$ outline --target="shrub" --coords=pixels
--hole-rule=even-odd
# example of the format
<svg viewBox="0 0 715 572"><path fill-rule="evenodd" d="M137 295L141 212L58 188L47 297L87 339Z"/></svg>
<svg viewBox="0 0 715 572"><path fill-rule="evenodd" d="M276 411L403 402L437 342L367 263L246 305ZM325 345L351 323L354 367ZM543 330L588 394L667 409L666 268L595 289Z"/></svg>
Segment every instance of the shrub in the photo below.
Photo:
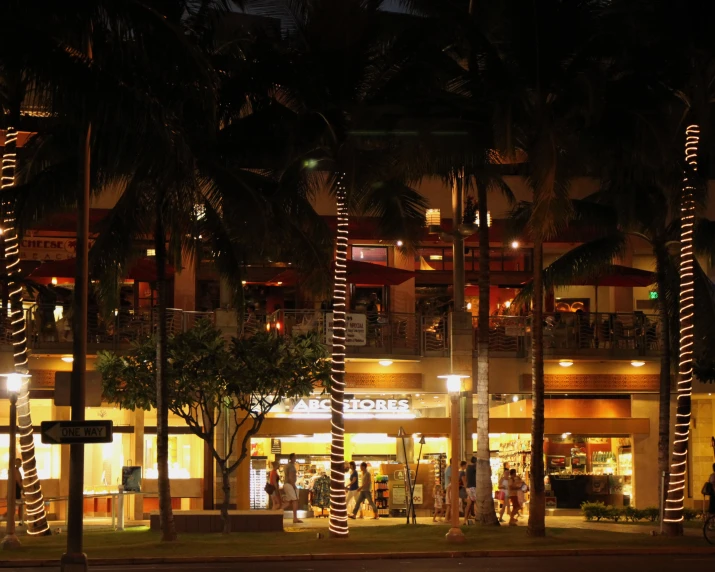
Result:
<svg viewBox="0 0 715 572"><path fill-rule="evenodd" d="M636 522L644 518L643 511L640 510L632 506L628 506L623 509L623 515L625 520L628 521Z"/></svg>
<svg viewBox="0 0 715 572"><path fill-rule="evenodd" d="M660 511L658 507L647 507L641 511L643 515L642 518L655 522L659 519L659 515Z"/></svg>
<svg viewBox="0 0 715 572"><path fill-rule="evenodd" d="M583 502L581 505L581 509L583 514L587 521L591 521L594 520L599 521L603 518L608 517L608 508L601 502Z"/></svg>
<svg viewBox="0 0 715 572"><path fill-rule="evenodd" d="M624 509L619 508L608 505L610 506L606 506L605 517L614 521L614 522L618 522L622 518L623 518L625 513Z"/></svg>
<svg viewBox="0 0 715 572"><path fill-rule="evenodd" d="M687 507L685 507L683 511L683 516L686 521L691 521L701 517L702 511L694 509Z"/></svg>

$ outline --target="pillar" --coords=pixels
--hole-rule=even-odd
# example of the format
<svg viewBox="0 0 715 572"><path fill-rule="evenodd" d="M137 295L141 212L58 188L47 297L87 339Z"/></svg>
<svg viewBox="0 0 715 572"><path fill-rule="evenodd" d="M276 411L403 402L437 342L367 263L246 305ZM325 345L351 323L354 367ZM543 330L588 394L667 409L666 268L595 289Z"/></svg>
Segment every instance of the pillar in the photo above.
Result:
<svg viewBox="0 0 715 572"><path fill-rule="evenodd" d="M462 460L470 460L473 450L472 436L473 424L473 408L472 404L473 386L473 330L471 313L464 311L454 311L450 317L450 341L451 373L458 375L467 376L463 380L462 408L463 412L462 437L461 442Z"/></svg>
<svg viewBox="0 0 715 572"><path fill-rule="evenodd" d="M174 275L174 306L182 310L193 311L196 307L196 266L194 261L182 260L182 268Z"/></svg>
<svg viewBox="0 0 715 572"><path fill-rule="evenodd" d="M145 411L137 408L134 412L133 457L135 466L142 466L142 474L144 474L145 467L143 467L144 457L144 449L145 435L144 431L145 423ZM134 494L132 503L127 503L129 510L129 517L135 520L139 520L143 519L144 511L143 495L139 494Z"/></svg>

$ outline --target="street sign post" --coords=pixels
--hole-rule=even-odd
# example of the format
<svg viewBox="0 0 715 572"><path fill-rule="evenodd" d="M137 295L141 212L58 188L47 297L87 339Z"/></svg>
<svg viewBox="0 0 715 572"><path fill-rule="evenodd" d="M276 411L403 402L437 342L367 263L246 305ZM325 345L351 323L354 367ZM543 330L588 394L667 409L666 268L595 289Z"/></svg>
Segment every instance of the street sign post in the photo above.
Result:
<svg viewBox="0 0 715 572"><path fill-rule="evenodd" d="M47 421L41 423L41 431L42 443L49 444L84 444L111 443L113 438L113 421Z"/></svg>

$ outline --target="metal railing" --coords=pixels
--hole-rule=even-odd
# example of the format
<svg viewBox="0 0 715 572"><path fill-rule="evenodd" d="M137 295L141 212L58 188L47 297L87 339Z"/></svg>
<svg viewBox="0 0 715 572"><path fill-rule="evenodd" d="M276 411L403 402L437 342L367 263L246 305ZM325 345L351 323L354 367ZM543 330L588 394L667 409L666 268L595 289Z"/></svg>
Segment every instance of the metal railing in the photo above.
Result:
<svg viewBox="0 0 715 572"><path fill-rule="evenodd" d="M544 353L546 357L594 356L619 358L642 356L657 357L660 350L660 324L658 316L636 313L548 313L544 315ZM393 355L418 356L444 356L449 354L449 317L445 315L423 315L414 313L370 312L348 314L348 355L382 356ZM244 316L243 334L248 336L267 330L283 335L297 335L315 331L326 345L332 344L332 312L311 310L280 310L267 316L250 312ZM116 349L121 345L152 335L157 330L157 314L154 310L135 315L132 311L119 311L110 321L102 320L96 312L90 312L88 327L88 342L93 349ZM490 356L495 358L506 357L529 358L531 353L532 316L489 316L489 342ZM72 334L68 315L56 321L51 311L34 306L26 310L28 341L30 348L67 352L71 350ZM217 312L200 312L169 308L166 314L167 334L172 335L191 329L200 319L208 319L223 330L227 338L237 334L236 318L217 320ZM10 322L0 320L0 344L11 344ZM473 349L476 353L478 343L477 320L473 317Z"/></svg>
<svg viewBox="0 0 715 572"><path fill-rule="evenodd" d="M348 313L347 340L347 355L421 355L420 332L420 316L416 314L389 312L373 312L361 313ZM280 310L267 316L266 323L268 328L279 333L295 335L317 332L321 339L328 345L332 343L332 312L320 310Z"/></svg>

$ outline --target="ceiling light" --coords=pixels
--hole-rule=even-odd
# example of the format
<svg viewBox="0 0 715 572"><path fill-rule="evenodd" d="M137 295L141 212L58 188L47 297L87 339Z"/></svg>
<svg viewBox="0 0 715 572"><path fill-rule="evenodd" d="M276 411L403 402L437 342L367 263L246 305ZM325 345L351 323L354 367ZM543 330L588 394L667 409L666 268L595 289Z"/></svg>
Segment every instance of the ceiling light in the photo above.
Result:
<svg viewBox="0 0 715 572"><path fill-rule="evenodd" d="M151 257L156 256L156 250L153 248L151 248L146 250L146 255L147 257Z"/></svg>
<svg viewBox="0 0 715 572"><path fill-rule="evenodd" d="M432 397L435 399L439 399L439 396L436 395Z"/></svg>
<svg viewBox="0 0 715 572"><path fill-rule="evenodd" d="M516 396L513 396L512 400L513 402L517 402L519 400L518 396L514 395Z"/></svg>
<svg viewBox="0 0 715 572"><path fill-rule="evenodd" d="M441 255L429 255L429 260L434 261L441 261L443 258L443 256Z"/></svg>
<svg viewBox="0 0 715 572"><path fill-rule="evenodd" d="M516 240L515 240L511 242L511 248L516 249L518 249L520 245L520 243Z"/></svg>
<svg viewBox="0 0 715 572"><path fill-rule="evenodd" d="M466 306L467 310L471 310L472 308L472 303L470 302L466 304L468 305Z"/></svg>
<svg viewBox="0 0 715 572"><path fill-rule="evenodd" d="M645 361L637 360L634 360L630 362L633 367L641 367L645 365Z"/></svg>
<svg viewBox="0 0 715 572"><path fill-rule="evenodd" d="M68 356L62 356L61 359L64 362L69 363L73 363L74 359L73 356L66 355Z"/></svg>
<svg viewBox="0 0 715 572"><path fill-rule="evenodd" d="M511 300L507 300L504 304L505 308L509 309L511 305Z"/></svg>
<svg viewBox="0 0 715 572"><path fill-rule="evenodd" d="M572 434L569 432L565 432L563 433L562 434L562 438L565 439Z"/></svg>
<svg viewBox="0 0 715 572"><path fill-rule="evenodd" d="M393 361L391 360L379 360L378 364L379 363L382 366L387 367L393 364Z"/></svg>
<svg viewBox="0 0 715 572"><path fill-rule="evenodd" d="M417 397L420 397L421 394L418 393L414 395Z"/></svg>
<svg viewBox="0 0 715 572"><path fill-rule="evenodd" d="M568 359L564 359L559 361L559 365L563 367L571 367L573 364L573 360Z"/></svg>
<svg viewBox="0 0 715 572"><path fill-rule="evenodd" d="M402 247L404 243L403 242L402 240L398 240L396 243L396 244L398 247Z"/></svg>

